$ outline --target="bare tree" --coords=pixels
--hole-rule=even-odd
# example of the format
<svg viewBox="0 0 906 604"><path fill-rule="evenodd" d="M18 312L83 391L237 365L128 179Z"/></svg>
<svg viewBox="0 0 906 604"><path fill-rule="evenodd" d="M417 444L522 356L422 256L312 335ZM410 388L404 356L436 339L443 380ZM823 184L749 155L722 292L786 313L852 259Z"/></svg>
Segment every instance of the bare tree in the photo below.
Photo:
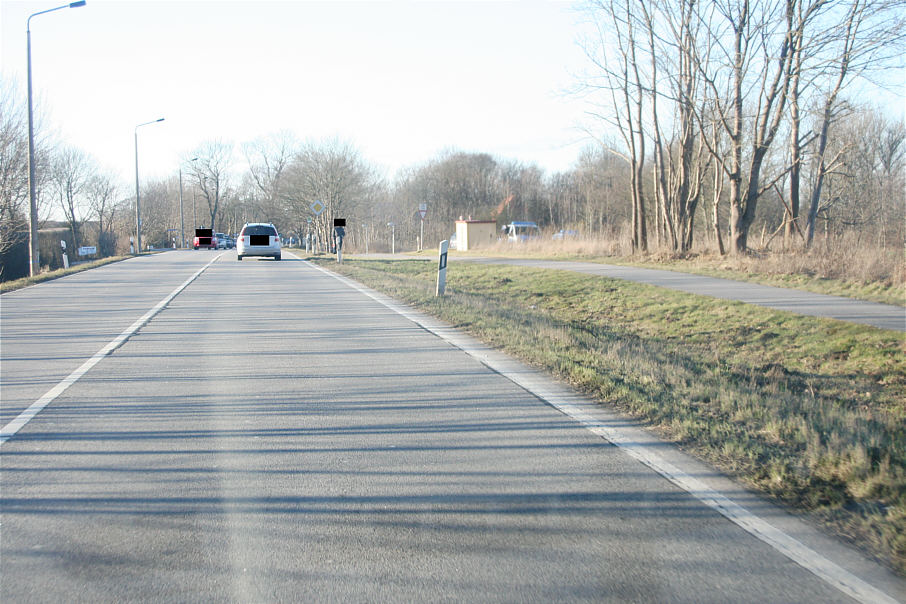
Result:
<svg viewBox="0 0 906 604"><path fill-rule="evenodd" d="M686 252L692 248L695 213L702 194L704 178L708 167L706 148L695 118L696 105L700 104L700 74L696 67L695 45L701 25L695 10L696 0L637 3L637 11L641 16L647 39L650 76L646 85L650 99L651 124L650 128L654 150L654 178L658 211L658 239L663 238L671 250Z"/></svg>
<svg viewBox="0 0 906 604"><path fill-rule="evenodd" d="M772 222L777 212L758 211L759 200L767 196L781 200L786 208L788 229L798 229L803 168L809 154L814 157L814 176L809 194L809 226L813 229L816 208L821 206L822 182L842 157L842 149L828 156L828 129L838 120L845 105L843 93L854 79L888 68L903 54L904 0L852 0L846 3L821 0L594 0L586 4L596 33L585 49L596 70L584 83L584 90L602 90L610 99L610 106L593 114L618 130L623 140L622 152L631 169L630 182L634 247L639 250L644 222L643 168L649 143L652 153L655 212L654 223L658 241L666 241L672 249L686 250L691 247L695 212L704 190L710 162L723 173L710 178L712 197L711 228L719 229L719 202L726 196L729 218L729 252L736 254L746 253L750 228L757 219ZM788 159L774 151L777 138L787 125L790 138ZM781 187L789 174L788 198ZM723 250L722 234L717 230L717 245ZM814 125L804 129L810 114ZM819 107L813 114L808 113L809 105Z"/></svg>
<svg viewBox="0 0 906 604"><path fill-rule="evenodd" d="M829 61L830 68L821 73L827 73L829 80L821 112L815 130L817 141L816 157L817 173L809 201L809 210L806 228L806 245L810 245L814 237L815 226L824 180L835 167L835 158L828 157L828 132L839 114L838 99L846 84L854 78L889 66L891 58L896 58L903 49L903 36L906 29L906 18L903 13L904 3L866 0L851 0L846 12L838 27L831 31L828 45L833 51Z"/></svg>
<svg viewBox="0 0 906 604"><path fill-rule="evenodd" d="M90 157L84 152L74 147L68 146L62 146L56 152L52 161L50 180L50 186L54 199L63 213L70 228L73 244L77 249L81 244L81 225L88 215L88 211L85 206L84 193L89 182L95 174L96 169Z"/></svg>
<svg viewBox="0 0 906 604"><path fill-rule="evenodd" d="M5 254L27 236L28 208L27 120L24 107L15 100L20 97L11 82L0 77L0 255Z"/></svg>
<svg viewBox="0 0 906 604"><path fill-rule="evenodd" d="M370 168L351 144L334 140L326 142L306 144L294 157L286 169L283 199L292 210L293 221L301 236L310 220L321 242L331 241L333 218L353 218L362 214L378 181ZM318 201L324 209L316 215L310 207Z"/></svg>
<svg viewBox="0 0 906 604"><path fill-rule="evenodd" d="M598 72L584 83L587 88L602 90L609 97L610 103L594 116L617 128L625 146L625 151L610 150L621 155L630 166L630 189L632 204L632 246L634 250L646 251L648 246L644 182L646 132L644 123L646 87L639 49L644 30L634 9L639 8L636 0L597 0L588 4L588 12L595 29L595 38L583 44L586 54Z"/></svg>
<svg viewBox="0 0 906 604"><path fill-rule="evenodd" d="M233 159L233 144L219 140L205 142L193 152L187 155L185 164L190 167L190 173L207 206L210 220L209 224L210 228L214 228L217 222L217 218L221 203L229 188L229 180Z"/></svg>
<svg viewBox="0 0 906 604"><path fill-rule="evenodd" d="M142 225L144 234L142 238L143 244L156 247L171 247L174 243L175 235L179 230L180 221L179 210L177 202L179 181L175 174L164 178L147 182L142 188L142 212L143 216Z"/></svg>
<svg viewBox="0 0 906 604"><path fill-rule="evenodd" d="M812 57L817 57L824 41L808 39L811 21L817 21L831 5L825 0L797 1L792 7L793 18L796 24L791 37L791 75L789 91L790 131L790 180L789 203L786 208L787 214L785 222L785 240L788 240L794 231L801 233L801 226L798 221L800 209L800 190L803 155L803 148L808 142L801 132L802 120L802 112L800 104L804 86L807 87L809 80L806 67Z"/></svg>
<svg viewBox="0 0 906 604"><path fill-rule="evenodd" d="M18 254L12 250L28 240L29 201L28 196L28 131L26 106L20 101L25 97L14 81L0 74L0 257L9 253ZM40 108L36 108L35 113L35 171L37 178L36 189L40 226L47 209L44 201L48 176L50 142L42 125ZM0 265L0 276L9 277L6 264L6 259ZM27 260L28 251L25 247L25 267L29 266Z"/></svg>
<svg viewBox="0 0 906 604"><path fill-rule="evenodd" d="M720 211L726 178L726 174L723 168L714 161L710 164L711 180L711 189L710 226L718 251L722 255L726 255L726 249L723 238L723 232L720 220ZM723 157L724 142L727 137L723 128L719 127L716 120L707 120L710 124L710 128L701 133L713 157Z"/></svg>
<svg viewBox="0 0 906 604"><path fill-rule="evenodd" d="M579 210L579 220L586 231L604 233L617 231L623 223L627 223L631 220L632 207L622 202L630 197L628 189L630 167L619 154L606 148L590 147L581 153L574 171L576 175L576 185L579 191L581 206Z"/></svg>
<svg viewBox="0 0 906 604"><path fill-rule="evenodd" d="M817 218L823 218L827 226L836 233L852 232L883 247L893 241L901 247L906 231L906 126L897 118L889 118L875 108L852 108L847 119L833 128L827 147L827 154L836 158L837 169L830 171L825 175L821 201L816 212L816 234L817 230ZM809 166L811 180L815 180L819 167L817 157Z"/></svg>
<svg viewBox="0 0 906 604"><path fill-rule="evenodd" d="M755 220L757 204L763 193L772 187L762 182L762 172L767 155L775 139L784 117L791 78L791 45L794 34L793 6L796 0L767 0L760 2L744 0L708 3L699 18L709 26L701 30L708 38L698 41L696 65L708 90L708 104L715 121L726 133L729 147L726 154L718 154L711 148L712 155L726 174L730 212L730 232L729 251L735 255L747 252L749 230ZM699 112L698 117L703 130L713 125Z"/></svg>
<svg viewBox="0 0 906 604"><path fill-rule="evenodd" d="M92 215L98 224L98 235L97 242L99 256L108 256L116 253L116 238L114 234L114 223L118 206L115 198L117 189L110 176L98 173L93 175L87 182L85 188L85 198Z"/></svg>
<svg viewBox="0 0 906 604"><path fill-rule="evenodd" d="M248 164L249 195L261 209L261 213L269 217L273 222L286 218L287 210L282 197L286 169L300 145L289 131L282 131L244 144L242 150Z"/></svg>

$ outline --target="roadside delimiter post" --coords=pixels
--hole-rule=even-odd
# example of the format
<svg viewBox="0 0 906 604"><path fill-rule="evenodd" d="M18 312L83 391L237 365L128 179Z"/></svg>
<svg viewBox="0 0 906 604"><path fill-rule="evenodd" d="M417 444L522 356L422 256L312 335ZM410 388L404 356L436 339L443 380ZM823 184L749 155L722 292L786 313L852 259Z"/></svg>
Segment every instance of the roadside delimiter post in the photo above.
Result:
<svg viewBox="0 0 906 604"><path fill-rule="evenodd" d="M437 282L436 297L444 296L445 290L448 247L449 243L448 240L444 240L440 243L439 252L439 256Z"/></svg>

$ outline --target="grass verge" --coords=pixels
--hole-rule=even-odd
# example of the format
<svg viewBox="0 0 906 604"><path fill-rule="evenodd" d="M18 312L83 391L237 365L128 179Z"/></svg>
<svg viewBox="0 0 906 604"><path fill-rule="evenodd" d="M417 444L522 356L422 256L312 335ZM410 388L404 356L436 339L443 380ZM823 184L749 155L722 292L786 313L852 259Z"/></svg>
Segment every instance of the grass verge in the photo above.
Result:
<svg viewBox="0 0 906 604"><path fill-rule="evenodd" d="M906 577L906 344L903 334L841 322L807 317L626 282L557 271L457 263L448 267L448 296L434 298L435 263L422 261L348 260L341 266L323 259L324 265L432 314L529 363L547 371L593 397L643 420L665 438L696 454L766 495L822 522Z"/></svg>
<svg viewBox="0 0 906 604"><path fill-rule="evenodd" d="M520 245L500 244L472 252L453 252L458 254L582 261L636 266L670 270L809 291L901 306L906 306L906 256L901 248L867 248L858 244L821 247L807 251L758 253L736 257L700 252L679 255L667 253L624 255L617 243L592 239L577 239L555 242L539 240Z"/></svg>
<svg viewBox="0 0 906 604"><path fill-rule="evenodd" d="M4 293L62 277L123 260L132 256L114 256L82 264L65 269L61 269L45 272L35 276L0 283L0 293Z"/></svg>

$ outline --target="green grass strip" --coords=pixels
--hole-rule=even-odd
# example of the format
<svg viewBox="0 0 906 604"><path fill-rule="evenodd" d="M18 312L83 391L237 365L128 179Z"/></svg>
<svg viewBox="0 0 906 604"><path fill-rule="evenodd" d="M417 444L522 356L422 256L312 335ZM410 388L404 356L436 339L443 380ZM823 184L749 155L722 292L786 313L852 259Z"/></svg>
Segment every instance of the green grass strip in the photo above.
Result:
<svg viewBox="0 0 906 604"><path fill-rule="evenodd" d="M347 260L341 265L322 259L324 265L434 315L551 374L591 396L644 421L664 437L769 496L826 524L901 574L906 574L906 341L901 333L841 322L808 317L627 282L560 271L457 263L449 265L447 297L434 298L435 262L416 260Z"/></svg>
<svg viewBox="0 0 906 604"><path fill-rule="evenodd" d="M573 250L566 250L560 253L502 246L471 252L452 252L456 256L486 256L587 262L668 270L793 289L900 306L906 306L906 285L903 281L903 265L885 266L874 274L867 274L860 277L839 275L835 277L822 276L817 269L806 266L792 265L788 256L776 255L760 261L747 257L740 259L721 257L664 258L639 256L606 256L590 253L577 253ZM867 273L871 267L878 263L867 257L864 261L868 266ZM436 249L421 253L428 256L436 257ZM878 275L892 273L885 278ZM899 280L893 275L900 275ZM886 263L892 265L894 261Z"/></svg>

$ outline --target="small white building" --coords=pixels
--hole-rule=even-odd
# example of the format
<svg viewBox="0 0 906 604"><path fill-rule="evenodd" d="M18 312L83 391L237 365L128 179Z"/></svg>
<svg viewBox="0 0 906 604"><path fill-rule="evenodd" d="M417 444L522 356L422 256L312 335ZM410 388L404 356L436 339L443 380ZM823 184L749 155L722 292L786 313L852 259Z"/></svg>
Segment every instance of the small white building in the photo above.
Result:
<svg viewBox="0 0 906 604"><path fill-rule="evenodd" d="M492 245L497 242L496 221L468 220L461 219L456 221L456 249L460 251L464 251Z"/></svg>

